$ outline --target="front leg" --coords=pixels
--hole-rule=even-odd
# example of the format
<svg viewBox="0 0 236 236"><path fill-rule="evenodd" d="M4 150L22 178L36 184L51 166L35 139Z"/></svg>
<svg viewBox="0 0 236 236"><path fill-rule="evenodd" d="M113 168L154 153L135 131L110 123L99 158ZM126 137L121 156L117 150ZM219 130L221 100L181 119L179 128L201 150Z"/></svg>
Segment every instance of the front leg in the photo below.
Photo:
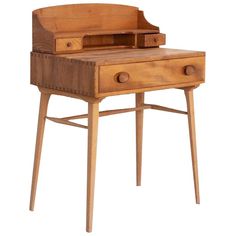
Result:
<svg viewBox="0 0 236 236"><path fill-rule="evenodd" d="M88 103L88 147L87 178L87 204L86 225L86 231L91 233L92 229L93 212L94 198L95 176L96 162L97 137L98 128L99 110L99 103Z"/></svg>
<svg viewBox="0 0 236 236"><path fill-rule="evenodd" d="M194 108L193 89L195 88L186 88L185 90L184 88L186 98L188 115L189 132L191 149L192 162L193 172L194 181L195 195L196 203L199 204L200 204L199 182L198 176L198 172L197 153L196 136L195 127Z"/></svg>

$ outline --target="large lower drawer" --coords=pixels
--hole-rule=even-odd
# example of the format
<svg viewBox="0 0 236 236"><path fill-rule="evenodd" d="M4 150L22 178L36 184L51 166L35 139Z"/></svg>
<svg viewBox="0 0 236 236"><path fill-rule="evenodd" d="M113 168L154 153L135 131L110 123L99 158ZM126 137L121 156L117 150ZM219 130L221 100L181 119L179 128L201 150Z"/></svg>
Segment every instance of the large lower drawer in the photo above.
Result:
<svg viewBox="0 0 236 236"><path fill-rule="evenodd" d="M172 85L188 84L199 83L204 82L205 72L205 56L199 57L194 57L178 59L172 59L156 61L135 63L114 65L108 65L100 66L98 87L99 93L106 93L118 91L157 87Z"/></svg>

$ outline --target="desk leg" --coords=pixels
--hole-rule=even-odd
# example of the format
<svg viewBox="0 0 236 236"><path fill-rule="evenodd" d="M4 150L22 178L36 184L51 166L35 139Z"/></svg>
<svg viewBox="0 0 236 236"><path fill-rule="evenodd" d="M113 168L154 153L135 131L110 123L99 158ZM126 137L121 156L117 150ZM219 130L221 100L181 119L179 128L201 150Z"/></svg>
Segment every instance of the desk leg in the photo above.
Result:
<svg viewBox="0 0 236 236"><path fill-rule="evenodd" d="M137 186L141 186L141 181L142 163L142 148L143 130L143 110L140 110L136 111L136 184ZM144 93L136 93L136 107L139 107L144 105Z"/></svg>
<svg viewBox="0 0 236 236"><path fill-rule="evenodd" d="M96 159L97 137L98 126L99 110L99 104L97 103L88 103L88 147L87 178L87 200L86 221L86 231L91 233L92 229L93 212L94 198L95 176L96 163Z"/></svg>
<svg viewBox="0 0 236 236"><path fill-rule="evenodd" d="M37 133L35 151L34 164L33 171L32 182L31 191L30 206L30 210L33 211L34 209L36 192L37 186L39 169L40 163L42 146L43 140L44 130L46 118L47 111L50 94L47 94L41 93L40 106L39 110L38 123Z"/></svg>
<svg viewBox="0 0 236 236"><path fill-rule="evenodd" d="M196 203L199 204L200 204L199 183L198 174L197 153L196 140L195 126L194 111L194 109L193 89L194 88L187 88L186 90L185 88L185 93L187 104L188 115L189 131L190 139L191 151L192 161L193 173L194 181L195 195Z"/></svg>

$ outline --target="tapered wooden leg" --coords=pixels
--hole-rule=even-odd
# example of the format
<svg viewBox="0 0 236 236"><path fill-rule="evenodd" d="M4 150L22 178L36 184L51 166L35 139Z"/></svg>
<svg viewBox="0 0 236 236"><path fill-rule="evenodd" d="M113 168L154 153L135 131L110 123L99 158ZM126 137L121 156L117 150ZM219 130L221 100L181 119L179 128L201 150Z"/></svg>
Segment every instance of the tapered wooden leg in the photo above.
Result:
<svg viewBox="0 0 236 236"><path fill-rule="evenodd" d="M191 88L187 88L189 89L185 89L185 93L187 104L188 115L189 131L190 139L191 151L192 161L193 173L194 181L195 195L196 203L199 204L200 204L199 182L198 175L197 153L196 138L195 127L194 108L193 89Z"/></svg>
<svg viewBox="0 0 236 236"><path fill-rule="evenodd" d="M143 130L143 110L140 110L136 111L136 184L137 186L141 186L141 181L142 163L142 148ZM136 107L138 107L143 106L144 102L144 93L137 93L136 96Z"/></svg>
<svg viewBox="0 0 236 236"><path fill-rule="evenodd" d="M30 206L30 210L32 211L34 210L36 191L37 187L38 177L40 162L41 154L43 139L44 130L46 117L48 104L50 96L51 95L47 94L41 93L40 104L38 119L38 124L36 141L35 152L34 163L32 181L31 191Z"/></svg>
<svg viewBox="0 0 236 236"><path fill-rule="evenodd" d="M99 104L97 103L89 103L88 106L88 152L87 173L87 203L86 224L86 231L91 233L92 229L93 212L94 198L95 176L96 163L96 159L97 137L98 124L99 112Z"/></svg>

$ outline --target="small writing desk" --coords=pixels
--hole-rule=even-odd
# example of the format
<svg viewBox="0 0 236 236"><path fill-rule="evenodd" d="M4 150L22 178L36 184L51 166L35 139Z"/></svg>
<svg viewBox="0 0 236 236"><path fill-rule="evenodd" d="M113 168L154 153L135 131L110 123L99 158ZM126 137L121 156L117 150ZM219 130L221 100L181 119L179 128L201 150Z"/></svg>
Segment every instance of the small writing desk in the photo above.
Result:
<svg viewBox="0 0 236 236"><path fill-rule="evenodd" d="M88 129L88 156L87 179L87 231L92 232L92 225L97 139L98 123L99 117L132 111L136 111L136 154L137 186L141 185L143 110L152 109L188 115L192 160L193 168L196 203L200 203L197 163L196 143L194 117L193 90L205 81L205 52L200 52L162 48L158 48L165 43L165 35L160 33L158 27L152 25L145 20L143 13L134 7L120 5L100 4L81 4L75 5L59 6L40 9L33 12L33 51L31 55L31 83L37 85L41 93L37 136L31 194L30 209L34 209L36 191L42 145L44 129L46 119L59 123ZM59 118L47 116L47 109L50 95L61 95L80 99L88 103L88 114ZM144 92L169 88L179 88L184 90L187 103L187 112L144 102ZM104 111L99 112L99 104L105 97L131 93L135 93L136 99L136 106L132 108ZM82 118L88 118L88 125L82 125L73 121Z"/></svg>

